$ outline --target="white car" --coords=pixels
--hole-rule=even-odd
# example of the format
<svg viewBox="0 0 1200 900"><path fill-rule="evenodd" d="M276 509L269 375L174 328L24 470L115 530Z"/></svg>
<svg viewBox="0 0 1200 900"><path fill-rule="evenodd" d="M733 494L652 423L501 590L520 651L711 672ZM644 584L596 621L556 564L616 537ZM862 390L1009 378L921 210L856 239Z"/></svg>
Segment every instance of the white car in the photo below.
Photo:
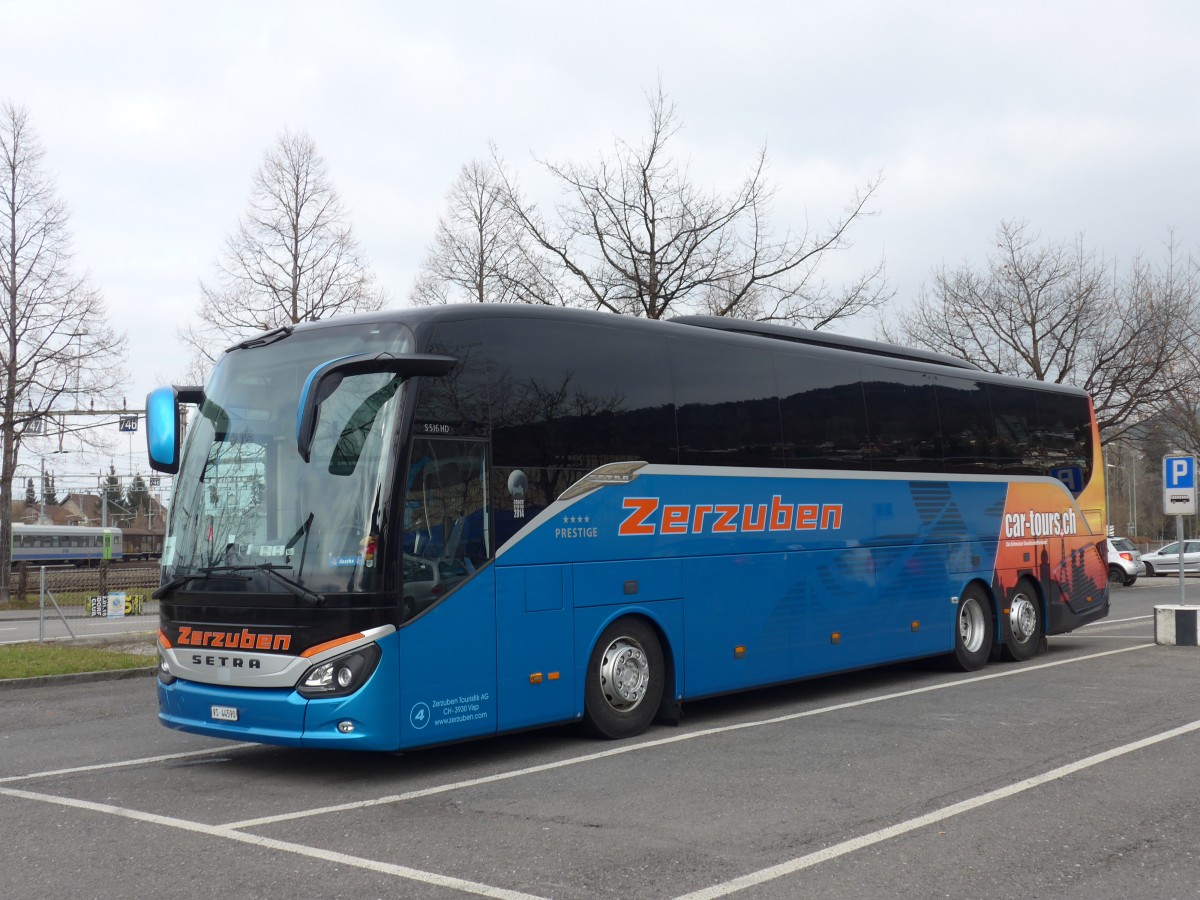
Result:
<svg viewBox="0 0 1200 900"><path fill-rule="evenodd" d="M1130 540L1122 537L1114 537L1107 540L1108 576L1110 583L1129 586L1135 583L1138 576L1147 573L1147 568L1143 562L1143 557Z"/></svg>
<svg viewBox="0 0 1200 900"><path fill-rule="evenodd" d="M1179 542L1174 542L1154 552L1144 554L1142 558L1147 576L1171 574L1179 574ZM1184 573L1200 573L1200 541L1193 540L1183 542Z"/></svg>

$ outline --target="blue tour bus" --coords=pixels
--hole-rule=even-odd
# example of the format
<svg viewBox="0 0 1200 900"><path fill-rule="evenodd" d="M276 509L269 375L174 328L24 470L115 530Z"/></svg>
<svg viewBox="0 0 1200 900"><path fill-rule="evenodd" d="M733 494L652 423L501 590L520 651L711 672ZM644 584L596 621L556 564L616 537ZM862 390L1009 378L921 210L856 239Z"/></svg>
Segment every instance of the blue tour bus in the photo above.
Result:
<svg viewBox="0 0 1200 900"><path fill-rule="evenodd" d="M671 722L688 699L901 660L941 655L968 671L993 658L1029 659L1046 638L1107 615L1103 468L1091 401L1077 389L985 374L969 363L936 354L760 323L697 316L662 322L546 307L471 305L396 311L275 329L228 349L205 387L162 387L147 398L149 454L153 468L176 475L162 562L158 697L163 724L200 734L293 746L395 750L578 720L607 738L639 734L657 718ZM183 404L199 405L184 441L180 425Z"/></svg>

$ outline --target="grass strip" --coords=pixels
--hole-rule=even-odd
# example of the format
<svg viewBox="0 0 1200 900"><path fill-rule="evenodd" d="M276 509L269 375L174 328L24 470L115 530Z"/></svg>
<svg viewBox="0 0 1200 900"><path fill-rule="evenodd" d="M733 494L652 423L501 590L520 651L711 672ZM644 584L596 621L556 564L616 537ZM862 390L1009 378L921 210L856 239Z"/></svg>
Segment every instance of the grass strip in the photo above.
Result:
<svg viewBox="0 0 1200 900"><path fill-rule="evenodd" d="M154 657L150 655L115 651L92 647L69 646L56 643L25 643L0 646L0 679L9 679L139 668L145 668L154 665Z"/></svg>

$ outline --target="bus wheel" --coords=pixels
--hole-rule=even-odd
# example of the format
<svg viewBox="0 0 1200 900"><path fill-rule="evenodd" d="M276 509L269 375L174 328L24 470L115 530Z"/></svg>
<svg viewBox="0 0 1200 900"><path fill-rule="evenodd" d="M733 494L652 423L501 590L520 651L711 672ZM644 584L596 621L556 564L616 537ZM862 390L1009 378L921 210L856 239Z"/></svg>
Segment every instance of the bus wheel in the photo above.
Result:
<svg viewBox="0 0 1200 900"><path fill-rule="evenodd" d="M1004 656L1008 659L1016 661L1024 661L1030 659L1036 652L1042 633L1042 613L1040 600L1034 587L1027 580L1022 579L1009 597L1007 605L1008 610L1003 631Z"/></svg>
<svg viewBox="0 0 1200 900"><path fill-rule="evenodd" d="M951 658L955 666L964 671L977 671L986 664L992 648L994 632L994 619L989 598L984 590L977 585L970 585L959 600L955 636L955 647Z"/></svg>
<svg viewBox="0 0 1200 900"><path fill-rule="evenodd" d="M629 737L642 733L652 721L659 707L664 686L664 662L662 650L654 629L641 618L625 617L614 622L606 628L592 651L587 670L585 689L585 725L594 733L610 739Z"/></svg>

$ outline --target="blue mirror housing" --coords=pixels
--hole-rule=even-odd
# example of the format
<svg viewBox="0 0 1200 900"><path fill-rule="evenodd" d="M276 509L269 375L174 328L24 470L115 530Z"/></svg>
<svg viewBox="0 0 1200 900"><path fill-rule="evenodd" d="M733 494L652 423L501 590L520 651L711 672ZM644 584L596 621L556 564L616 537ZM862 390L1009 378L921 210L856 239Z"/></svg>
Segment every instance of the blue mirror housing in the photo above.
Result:
<svg viewBox="0 0 1200 900"><path fill-rule="evenodd" d="M203 389L198 387L165 386L148 393L146 402L147 446L150 467L154 470L168 474L178 473L180 458L181 428L180 403L200 403L203 399Z"/></svg>

